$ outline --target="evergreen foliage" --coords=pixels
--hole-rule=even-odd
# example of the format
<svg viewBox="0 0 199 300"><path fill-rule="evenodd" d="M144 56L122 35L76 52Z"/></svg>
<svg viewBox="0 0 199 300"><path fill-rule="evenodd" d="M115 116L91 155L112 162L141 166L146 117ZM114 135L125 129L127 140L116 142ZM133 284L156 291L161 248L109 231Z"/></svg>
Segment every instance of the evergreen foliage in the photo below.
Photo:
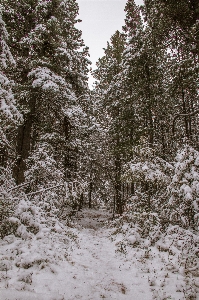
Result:
<svg viewBox="0 0 199 300"><path fill-rule="evenodd" d="M176 159L174 166L174 172L172 180L168 188L168 195L170 196L168 205L169 209L169 221L174 224L177 224L183 227L188 228L197 229L198 227L199 208L198 204L199 198L199 172L198 168L199 164L199 153L195 149L188 145L184 145L183 149L179 150L177 154Z"/></svg>
<svg viewBox="0 0 199 300"><path fill-rule="evenodd" d="M113 205L117 213L121 214L126 211L134 216L132 222L144 226L152 221L154 214L164 229L170 224L177 224L186 228L197 228L197 193L192 185L193 175L184 169L180 172L175 161L176 152L185 151L187 155L182 164L187 166L186 161L194 157L190 163L194 166L198 151L198 54L196 48L198 41L197 30L198 22L198 7L196 2L178 1L144 1L144 6L138 7L133 0L128 0L125 8L126 16L122 34L117 31L113 36L104 51L104 55L98 62L94 75L97 80L95 90L95 97L99 97L99 108L111 123L107 124L106 137L108 144L109 167L112 172L110 182ZM186 201L186 196L182 190L184 172L189 175L190 181L186 190L192 190L191 195L192 200ZM116 57L118 43L120 46L119 56ZM183 148L184 142L188 145L182 150L178 150ZM182 20L182 14L187 21ZM105 122L101 117L101 123Z"/></svg>

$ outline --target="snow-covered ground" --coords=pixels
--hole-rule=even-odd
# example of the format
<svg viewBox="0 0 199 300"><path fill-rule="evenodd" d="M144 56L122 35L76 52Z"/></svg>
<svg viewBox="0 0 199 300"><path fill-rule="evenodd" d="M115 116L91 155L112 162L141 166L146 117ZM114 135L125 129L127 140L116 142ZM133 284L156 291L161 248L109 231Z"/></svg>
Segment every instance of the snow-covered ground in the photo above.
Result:
<svg viewBox="0 0 199 300"><path fill-rule="evenodd" d="M196 298L187 298L182 290L186 288L183 274L172 272L172 267L169 272L164 266L168 256L166 252L161 253L155 248L150 248L150 252L137 247L128 247L119 251L118 245L121 236L119 233L115 240L110 238L114 230L104 226L106 221L111 215L105 211L85 210L79 213L76 228L68 231L66 240L59 238L50 238L27 241L19 239L5 238L1 243L1 250L2 262L0 265L0 300L30 300L34 299L41 300L71 300L75 299L94 300L103 299L132 300L173 299L177 300L186 299L199 299L196 294ZM27 264L22 264L24 259ZM43 258L40 256L43 252Z"/></svg>

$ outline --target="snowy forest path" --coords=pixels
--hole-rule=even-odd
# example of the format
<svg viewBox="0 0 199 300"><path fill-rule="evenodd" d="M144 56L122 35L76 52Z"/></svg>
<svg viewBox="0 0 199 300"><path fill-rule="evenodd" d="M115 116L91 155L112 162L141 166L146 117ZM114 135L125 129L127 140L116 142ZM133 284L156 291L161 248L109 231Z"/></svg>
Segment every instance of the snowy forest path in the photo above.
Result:
<svg viewBox="0 0 199 300"><path fill-rule="evenodd" d="M9 274L4 272L0 281L0 299L5 300L73 300L77 299L88 300L98 300L102 299L113 300L149 300L153 299L151 288L148 281L148 273L143 272L140 262L136 260L127 259L124 253L118 253L116 243L111 240L110 235L113 229L108 228L106 221L111 217L109 212L101 210L83 210L82 212L78 212L73 227L66 232L71 238L72 243L63 242L68 238L61 232L58 239L51 240L51 234L44 239L24 240L16 239L14 243L5 243L1 250L7 253L5 259L8 259L8 255L14 259L14 262L29 261L36 262L27 267L17 267L15 262ZM39 260L44 261L46 267L42 267ZM132 249L132 256L138 250ZM16 250L21 255L15 255Z"/></svg>
<svg viewBox="0 0 199 300"><path fill-rule="evenodd" d="M111 216L108 212L90 210L88 211L84 211L77 222L82 228L79 235L79 244L78 248L74 248L71 257L71 263L74 265L72 277L76 283L72 294L67 299L75 299L96 300L101 299L134 300L147 300L152 299L150 288L148 282L147 277L140 273L136 266L131 264L133 263L126 260L124 256L117 253L114 243L109 239L110 229L105 227L105 220Z"/></svg>

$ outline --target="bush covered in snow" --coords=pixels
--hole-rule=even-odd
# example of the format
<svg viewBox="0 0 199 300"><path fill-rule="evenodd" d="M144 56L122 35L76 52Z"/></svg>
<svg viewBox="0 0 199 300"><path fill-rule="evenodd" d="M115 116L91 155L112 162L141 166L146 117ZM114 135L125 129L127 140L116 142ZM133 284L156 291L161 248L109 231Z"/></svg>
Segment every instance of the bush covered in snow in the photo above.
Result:
<svg viewBox="0 0 199 300"><path fill-rule="evenodd" d="M168 188L168 195L169 199L168 208L169 218L169 222L173 224L177 224L186 228L198 229L199 221L199 157L199 152L187 144L183 149L179 150L177 154L176 159L174 166L174 174L171 182Z"/></svg>
<svg viewBox="0 0 199 300"><path fill-rule="evenodd" d="M158 233L165 229L165 217L162 213L166 206L167 200L167 187L170 183L172 179L173 168L173 164L167 162L155 154L155 150L145 145L144 147L134 147L134 158L130 163L126 165L126 169L123 178L125 181L134 183L135 192L128 200L125 206L125 211L122 218L124 218L130 223L139 227L139 232L142 237L148 237L152 232L155 233L154 240L158 240Z"/></svg>
<svg viewBox="0 0 199 300"><path fill-rule="evenodd" d="M124 176L124 180L129 181L133 181L135 184L135 195L130 198L127 204L127 210L135 215L135 211L138 215L143 214L143 220L145 219L146 214L157 214L162 226L166 228L169 224L182 226L186 228L198 229L199 215L199 152L190 146L186 144L177 154L174 162L169 163L154 155L153 150L147 147L139 151L135 152L134 160L130 162L126 168L126 172ZM143 224L145 225L149 222L143 221Z"/></svg>
<svg viewBox="0 0 199 300"><path fill-rule="evenodd" d="M127 180L131 179L135 182L143 182L141 183L147 182L154 186L154 188L159 185L167 185L170 180L170 172L173 168L172 165L156 155L154 149L146 146L142 148L138 147L134 147L134 159L129 163L127 167L127 171L125 174L124 178L129 179Z"/></svg>
<svg viewBox="0 0 199 300"><path fill-rule="evenodd" d="M9 169L1 168L0 171L0 234L1 238L14 232L16 228L16 226L10 220L10 219L13 215L15 210L15 208L19 201L19 195L18 190L16 193L16 186L14 181L11 175L11 171Z"/></svg>
<svg viewBox="0 0 199 300"><path fill-rule="evenodd" d="M147 216L146 221L151 223L148 235L143 234L144 227L143 222L137 223L138 217L134 218L132 213L132 216L126 215L121 216L112 222L113 230L111 234L111 238L116 247L116 252L125 256L126 261L131 261L142 271L144 275L148 276L148 281L152 291L154 299L187 299L185 300L197 299L197 295L199 291L199 240L198 235L177 225L174 226L170 225L165 231L157 221L156 225L152 226L153 222L149 215Z"/></svg>
<svg viewBox="0 0 199 300"><path fill-rule="evenodd" d="M130 163L126 165L124 175L122 179L128 182L134 182L135 188L135 194L130 200L131 206L133 203L133 210L141 212L156 212L159 210L161 203L165 201L163 197L167 187L171 180L171 173L173 169L172 165L156 155L154 150L148 146L142 147L144 148L136 147L134 149L134 159Z"/></svg>
<svg viewBox="0 0 199 300"><path fill-rule="evenodd" d="M0 233L1 237L0 242L0 280L4 288L13 288L19 290L31 290L32 276L46 268L54 274L56 272L56 265L60 265L63 260L69 260L68 254L68 250L71 245L76 242L76 230L70 229L58 220L57 214L58 210L56 204L55 197L52 192L47 191L44 196L35 194L30 197L23 192L25 185L16 186L10 172L4 169L0 178L0 212L1 220Z"/></svg>
<svg viewBox="0 0 199 300"><path fill-rule="evenodd" d="M56 231L56 228L61 228L59 224L58 218L56 220L57 210L55 200L52 195L47 192L45 196L42 195L42 201L40 195L32 195L35 197L28 197L23 191L24 186L16 186L9 170L3 169L0 179L1 184L0 191L0 199L1 225L0 229L1 239L10 234L13 234L24 239L31 238L41 232L43 227L49 228L49 230Z"/></svg>
<svg viewBox="0 0 199 300"><path fill-rule="evenodd" d="M53 147L47 142L44 141L38 144L36 150L33 151L30 156L26 161L27 165L27 170L25 174L26 178L26 180L31 182L32 184L32 189L37 189L41 186L46 186L48 183L55 184L61 181L64 176L60 169L57 168L57 163L53 155Z"/></svg>

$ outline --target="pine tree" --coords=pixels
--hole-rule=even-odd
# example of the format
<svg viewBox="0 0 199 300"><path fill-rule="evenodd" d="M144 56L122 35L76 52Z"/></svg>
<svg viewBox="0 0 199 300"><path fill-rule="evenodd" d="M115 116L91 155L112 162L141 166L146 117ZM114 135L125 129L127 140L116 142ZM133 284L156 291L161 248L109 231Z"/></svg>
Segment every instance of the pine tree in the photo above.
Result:
<svg viewBox="0 0 199 300"><path fill-rule="evenodd" d="M166 66L167 70L166 75L167 81L165 84L167 93L172 101L170 105L172 108L172 118L173 135L175 131L175 138L180 145L184 138L189 139L191 143L198 145L197 130L197 114L198 102L197 98L198 66L198 54L196 49L198 49L198 5L196 1L174 1L145 1L145 5L143 8L143 13L150 28L152 28L154 33L154 37L159 41L160 47L168 52Z"/></svg>
<svg viewBox="0 0 199 300"><path fill-rule="evenodd" d="M102 94L102 98L103 104L106 108L106 116L110 121L108 125L108 133L109 151L112 163L112 168L113 170L112 177L113 175L112 184L114 192L114 200L116 208L116 212L121 214L123 210L123 206L122 185L121 179L122 171L122 162L124 154L125 144L123 136L125 118L122 106L123 89L119 80L119 75L121 71L122 53L123 53L126 40L125 35L118 31L117 30L110 40L110 43L107 43L107 47L104 51L105 55L98 61L97 65L98 69L94 73L95 78L99 80L99 85L98 83L97 88L101 90Z"/></svg>
<svg viewBox="0 0 199 300"><path fill-rule="evenodd" d="M144 137L148 139L148 142L151 147L157 143L161 144L162 154L165 150L165 143L159 140L158 134L166 124L166 119L164 113L166 108L165 105L165 99L162 99L165 91L164 83L165 59L165 54L159 46L155 39L153 30L146 24L145 29L144 29L141 18L140 9L135 5L134 1L128 1L126 7L126 24L124 28L125 31L128 36L128 46L124 53L123 64L124 71L123 72L123 77L125 77L126 91L128 88L129 97L136 112L137 121L134 127L138 139Z"/></svg>
<svg viewBox="0 0 199 300"><path fill-rule="evenodd" d="M66 149L66 145L72 125L72 119L78 110L76 103L76 98L87 92L88 88L87 84L88 60L88 48L83 48L84 44L81 38L81 32L74 27L77 22L78 6L74 0L66 1L57 0L49 1L36 1L18 2L19 3L12 2L12 9L6 12L7 22L12 33L12 38L9 42L13 44L14 53L17 63L17 71L14 75L18 80L16 91L18 101L24 109L24 124L18 128L17 147L17 159L14 174L17 183L24 182L25 161L29 156L30 151L36 147L36 143L42 138L52 145L55 150L58 162L68 166L67 157L71 155L66 153L64 163L61 155L65 152L72 152L75 154L76 149ZM18 18L19 27L13 26Z"/></svg>
<svg viewBox="0 0 199 300"><path fill-rule="evenodd" d="M15 99L13 93L12 89L14 85L14 81L10 80L10 75L8 70L10 66L15 66L15 61L12 55L9 47L7 43L8 39L8 33L6 28L5 23L2 18L2 13L3 7L0 6L0 112L1 116L0 121L0 165L5 167L6 166L10 150L12 150L13 155L13 146L9 144L13 142L9 137L9 130L14 130L16 125L22 118L21 114L17 108Z"/></svg>
<svg viewBox="0 0 199 300"><path fill-rule="evenodd" d="M187 45L192 45L191 50L192 54L194 54L196 59L198 59L198 51L199 35L198 30L199 22L198 24L199 16L199 4L197 0L189 0L191 1L183 0L177 1L173 0L163 1L165 0L155 1L157 0L151 1L145 0L144 3L146 12L145 16L148 23L153 26L157 33L159 41L163 43L163 40L169 36L172 37L172 31L176 28L180 28L180 33L184 38Z"/></svg>

